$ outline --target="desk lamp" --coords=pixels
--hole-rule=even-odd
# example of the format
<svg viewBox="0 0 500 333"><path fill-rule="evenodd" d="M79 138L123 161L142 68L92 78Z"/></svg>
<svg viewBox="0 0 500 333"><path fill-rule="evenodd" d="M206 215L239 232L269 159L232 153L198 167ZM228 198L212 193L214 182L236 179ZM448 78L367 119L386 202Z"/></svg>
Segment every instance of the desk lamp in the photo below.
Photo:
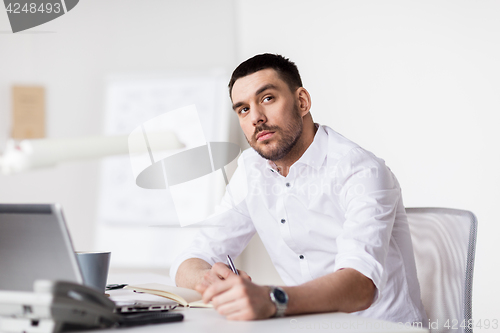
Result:
<svg viewBox="0 0 500 333"><path fill-rule="evenodd" d="M84 137L65 139L34 139L17 141L13 140L8 140L4 154L0 158L0 172L6 175L24 172L40 168L55 166L60 163L72 161L101 158L114 155L121 155L129 153L128 145L129 135L123 135L121 136L106 136ZM183 148L184 144L180 142L175 134L170 131L161 131L153 134L157 137L157 142L161 142L161 149L167 150Z"/></svg>

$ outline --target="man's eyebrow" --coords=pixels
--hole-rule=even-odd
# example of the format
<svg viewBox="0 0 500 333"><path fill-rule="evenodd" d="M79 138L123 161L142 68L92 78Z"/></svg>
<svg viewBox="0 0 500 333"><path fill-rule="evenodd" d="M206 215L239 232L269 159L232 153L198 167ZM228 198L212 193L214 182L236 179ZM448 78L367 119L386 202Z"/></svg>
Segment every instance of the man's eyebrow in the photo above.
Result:
<svg viewBox="0 0 500 333"><path fill-rule="evenodd" d="M273 84L268 84L260 88L255 92L255 96L256 96L269 89L277 89L277 87ZM235 110L244 104L245 103L239 102L235 104L233 104L233 110Z"/></svg>
<svg viewBox="0 0 500 333"><path fill-rule="evenodd" d="M276 89L278 88L274 85L272 84L268 84L264 86L257 90L255 94L256 96L260 94L266 90L271 89Z"/></svg>
<svg viewBox="0 0 500 333"><path fill-rule="evenodd" d="M232 108L234 109L232 110L235 110L244 104L241 102L237 102L239 103L233 104Z"/></svg>

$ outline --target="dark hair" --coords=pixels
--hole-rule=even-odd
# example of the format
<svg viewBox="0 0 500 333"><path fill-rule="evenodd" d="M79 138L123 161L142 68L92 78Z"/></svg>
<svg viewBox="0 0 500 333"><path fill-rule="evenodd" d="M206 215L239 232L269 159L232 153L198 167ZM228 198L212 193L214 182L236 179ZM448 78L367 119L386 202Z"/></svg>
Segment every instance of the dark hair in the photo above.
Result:
<svg viewBox="0 0 500 333"><path fill-rule="evenodd" d="M272 54L266 53L257 55L241 63L233 72L228 86L230 97L231 97L232 88L238 79L262 70L270 68L275 70L283 81L288 85L289 88L293 93L297 88L302 87L302 83L300 75L296 65L291 61L289 59L277 54Z"/></svg>

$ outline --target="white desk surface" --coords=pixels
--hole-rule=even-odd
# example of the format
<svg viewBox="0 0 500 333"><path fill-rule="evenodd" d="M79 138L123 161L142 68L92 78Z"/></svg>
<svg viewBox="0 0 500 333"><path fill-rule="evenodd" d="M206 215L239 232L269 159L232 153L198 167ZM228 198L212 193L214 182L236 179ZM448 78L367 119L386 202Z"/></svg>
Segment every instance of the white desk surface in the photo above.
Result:
<svg viewBox="0 0 500 333"><path fill-rule="evenodd" d="M407 327L390 322L379 320L370 319L346 313L330 313L295 316L254 321L231 321L227 320L213 309L199 308L179 308L173 311L184 314L184 320L180 322L150 325L124 329L127 333L131 332L163 332L190 333L195 332L234 333L257 332L261 333L326 331L337 332L378 332L407 333L429 333L427 329ZM136 276L122 274L110 276L107 283L127 283L132 284L153 282L171 284L171 280L167 277L154 274ZM131 299L135 299L138 295L129 290L116 290L109 292L113 299L117 297L123 299L130 295ZM157 300L156 296L148 295L146 297ZM102 330L93 332L111 332Z"/></svg>
<svg viewBox="0 0 500 333"><path fill-rule="evenodd" d="M332 313L297 316L270 319L254 321L227 321L224 316L219 315L214 309L190 308L182 309L172 311L183 313L185 319L181 322L158 324L136 327L126 329L126 333L145 332L149 333L160 332L192 333L196 332L211 333L241 333L250 332L267 333L324 331L337 332L371 332L414 333L429 333L426 329L406 328L390 322L368 319L349 314L341 313ZM90 331L88 332L111 332L108 330ZM116 333L122 330L115 330Z"/></svg>

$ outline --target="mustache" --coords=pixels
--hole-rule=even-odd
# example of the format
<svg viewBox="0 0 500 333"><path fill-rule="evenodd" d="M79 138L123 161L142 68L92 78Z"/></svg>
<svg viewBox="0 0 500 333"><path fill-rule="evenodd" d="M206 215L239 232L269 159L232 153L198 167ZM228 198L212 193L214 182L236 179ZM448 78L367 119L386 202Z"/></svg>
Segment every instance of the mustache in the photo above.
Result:
<svg viewBox="0 0 500 333"><path fill-rule="evenodd" d="M255 129L254 133L254 137L256 137L258 133L259 133L265 130L270 131L275 131L279 129L279 127L277 126L270 126L266 124L262 124L258 126Z"/></svg>

